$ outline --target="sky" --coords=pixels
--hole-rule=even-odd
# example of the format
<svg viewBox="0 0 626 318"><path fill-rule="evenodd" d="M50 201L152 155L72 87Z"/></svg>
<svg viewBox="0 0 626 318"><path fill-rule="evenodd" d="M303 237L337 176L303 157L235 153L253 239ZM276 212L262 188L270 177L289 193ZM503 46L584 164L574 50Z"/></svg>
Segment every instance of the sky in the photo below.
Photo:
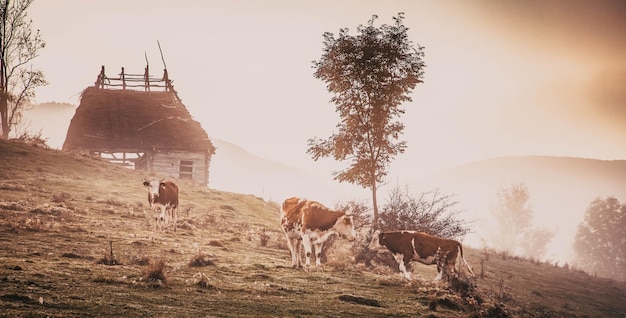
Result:
<svg viewBox="0 0 626 318"><path fill-rule="evenodd" d="M392 17L403 11L410 40L416 45L425 46L425 80L410 93L413 101L401 106L407 111L400 119L405 125L406 152L398 156L391 165L389 179L396 183L410 183L415 178L471 161L510 155L545 155L580 157L609 160L626 158L626 18L626 2L621 0L467 1L437 0L262 1L126 0L89 1L79 0L39 1L32 3L29 16L47 44L34 64L45 73L49 85L38 89L35 102L65 102L78 105L82 91L94 83L102 65L109 76L116 76L123 66L128 73L142 73L148 61L152 75L160 76L164 67L157 42L161 47L169 75L184 104L211 137L231 142L258 156L288 164L331 179L331 171L346 167L329 160L314 161L306 153L308 138L329 138L339 121L325 83L313 77L312 61L319 59L323 52L323 33L349 28L354 35L357 27L377 15L376 25L393 23Z"/></svg>
<svg viewBox="0 0 626 318"><path fill-rule="evenodd" d="M109 76L116 76L124 66L127 72L142 73L148 59L152 75L161 76L163 67L157 40L161 46L170 78L193 117L201 123L210 136L232 142L260 156L309 169L331 170L340 167L330 160L313 161L306 153L308 138L328 138L339 121L324 83L313 77L312 61L321 58L323 33L327 31L335 33L346 27L354 32L359 24L365 24L375 13L379 18L376 24L389 23L398 12L404 12L411 42L425 47L425 78L412 92L413 102L405 105L406 113L401 119L407 125L403 137L408 143L408 150L394 161L391 172L411 169L425 174L469 161L508 155L540 154L610 159L626 159L626 92L623 88L626 83L626 3L622 1L410 1L192 1L126 0L101 1L58 0L34 2L29 11L29 16L47 44L34 64L46 74L49 85L38 89L36 102L67 102L78 105L82 89L94 83L102 65Z"/></svg>

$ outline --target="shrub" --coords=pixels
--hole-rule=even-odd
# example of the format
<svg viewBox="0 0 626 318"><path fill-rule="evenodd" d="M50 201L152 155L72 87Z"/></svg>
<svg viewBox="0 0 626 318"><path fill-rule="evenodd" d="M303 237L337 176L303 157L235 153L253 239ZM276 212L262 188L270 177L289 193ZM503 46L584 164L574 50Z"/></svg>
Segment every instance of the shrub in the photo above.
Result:
<svg viewBox="0 0 626 318"><path fill-rule="evenodd" d="M215 265L215 263L210 259L208 255L207 255L202 252L198 251L190 260L188 265L191 267L202 267Z"/></svg>
<svg viewBox="0 0 626 318"><path fill-rule="evenodd" d="M154 261L149 264L147 270L145 274L145 279L147 283L153 287L158 287L162 285L167 284L167 278L165 272L165 261L161 260L157 260L159 261Z"/></svg>

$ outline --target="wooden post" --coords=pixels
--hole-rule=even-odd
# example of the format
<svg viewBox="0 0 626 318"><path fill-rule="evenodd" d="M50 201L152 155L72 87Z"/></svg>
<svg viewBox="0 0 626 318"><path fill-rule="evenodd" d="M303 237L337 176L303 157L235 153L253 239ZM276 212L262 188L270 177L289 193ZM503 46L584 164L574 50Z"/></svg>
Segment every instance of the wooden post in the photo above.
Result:
<svg viewBox="0 0 626 318"><path fill-rule="evenodd" d="M125 89L126 91L126 84L125 80L124 67L122 67L121 70L121 78L123 86L122 85L124 91Z"/></svg>
<svg viewBox="0 0 626 318"><path fill-rule="evenodd" d="M149 67L148 64L145 68L144 78L145 84L145 88L144 86L145 91L149 92L150 91L149 74Z"/></svg>
<svg viewBox="0 0 626 318"><path fill-rule="evenodd" d="M97 88L104 88L105 72L105 67L106 66L102 65L100 74L98 76L96 81L94 85Z"/></svg>
<svg viewBox="0 0 626 318"><path fill-rule="evenodd" d="M163 80L165 84L165 89L166 91L170 91L171 89L171 83L169 79L167 69L164 69L163 78Z"/></svg>

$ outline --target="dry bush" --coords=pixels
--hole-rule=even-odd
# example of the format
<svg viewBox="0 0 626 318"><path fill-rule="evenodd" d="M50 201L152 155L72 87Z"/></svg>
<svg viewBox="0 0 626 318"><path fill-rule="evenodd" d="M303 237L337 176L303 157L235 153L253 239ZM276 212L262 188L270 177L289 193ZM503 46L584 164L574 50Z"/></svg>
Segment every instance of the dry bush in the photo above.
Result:
<svg viewBox="0 0 626 318"><path fill-rule="evenodd" d="M271 237L269 234L269 232L265 230L263 230L259 236L260 242L260 246L265 247L267 246L269 241Z"/></svg>
<svg viewBox="0 0 626 318"><path fill-rule="evenodd" d="M145 255L127 255L127 263L130 265L137 265L144 266L149 264L152 260L151 258Z"/></svg>
<svg viewBox="0 0 626 318"><path fill-rule="evenodd" d="M47 144L48 138L42 136L42 130L36 133L32 133L28 131L25 131L20 135L16 138L11 139L11 141L14 141L37 147L48 149L51 147Z"/></svg>
<svg viewBox="0 0 626 318"><path fill-rule="evenodd" d="M210 280L208 276L203 273L195 273L193 277L194 281L194 285L197 285L203 288L209 288L214 287L210 284Z"/></svg>
<svg viewBox="0 0 626 318"><path fill-rule="evenodd" d="M120 262L115 258L111 255L107 254L103 254L105 255L100 259L97 262L97 264L107 265L111 266L116 265L122 265L122 263Z"/></svg>
<svg viewBox="0 0 626 318"><path fill-rule="evenodd" d="M109 244L110 250L108 254L106 252L104 255L101 259L97 261L97 264L110 265L122 265L122 263L114 257L113 248L113 241L109 241Z"/></svg>
<svg viewBox="0 0 626 318"><path fill-rule="evenodd" d="M165 273L166 266L164 260L158 260L150 263L144 276L145 280L149 285L153 287L158 287L167 284L167 277Z"/></svg>
<svg viewBox="0 0 626 318"><path fill-rule="evenodd" d="M212 266L216 264L209 258L209 256L200 251L198 251L190 260L188 264L191 267L199 267Z"/></svg>

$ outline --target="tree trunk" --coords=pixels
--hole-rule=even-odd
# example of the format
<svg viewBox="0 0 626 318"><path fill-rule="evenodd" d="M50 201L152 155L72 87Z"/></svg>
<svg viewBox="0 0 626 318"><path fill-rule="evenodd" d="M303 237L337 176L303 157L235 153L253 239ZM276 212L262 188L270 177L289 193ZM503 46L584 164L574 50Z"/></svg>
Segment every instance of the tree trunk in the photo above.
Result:
<svg viewBox="0 0 626 318"><path fill-rule="evenodd" d="M8 101L5 96L0 96L0 117L2 132L0 138L4 140L7 140L9 135L10 126L8 122Z"/></svg>
<svg viewBox="0 0 626 318"><path fill-rule="evenodd" d="M378 228L378 219L379 215L378 215L377 194L377 187L375 179L371 186L372 192L373 215L373 227L372 232L376 231Z"/></svg>

